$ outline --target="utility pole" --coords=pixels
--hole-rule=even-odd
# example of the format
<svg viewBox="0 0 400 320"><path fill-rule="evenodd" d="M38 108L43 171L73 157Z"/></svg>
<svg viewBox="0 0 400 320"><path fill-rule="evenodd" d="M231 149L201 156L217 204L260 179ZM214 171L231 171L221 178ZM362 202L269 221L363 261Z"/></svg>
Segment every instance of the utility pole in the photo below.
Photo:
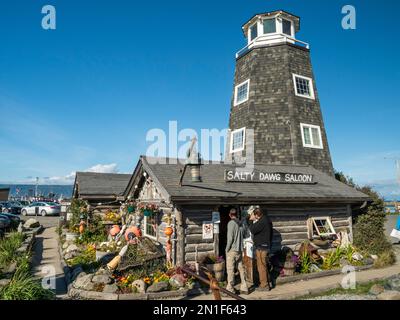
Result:
<svg viewBox="0 0 400 320"><path fill-rule="evenodd" d="M38 194L38 189L39 177L36 177L35 193L35 198L37 198Z"/></svg>

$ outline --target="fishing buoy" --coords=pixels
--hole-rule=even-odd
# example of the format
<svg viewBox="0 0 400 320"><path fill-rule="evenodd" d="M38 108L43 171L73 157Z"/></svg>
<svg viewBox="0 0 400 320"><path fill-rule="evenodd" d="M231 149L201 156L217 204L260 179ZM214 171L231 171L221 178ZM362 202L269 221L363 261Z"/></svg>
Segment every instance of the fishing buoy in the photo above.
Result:
<svg viewBox="0 0 400 320"><path fill-rule="evenodd" d="M115 236L121 231L120 227L117 225L113 225L113 226L110 230L110 235L114 237Z"/></svg>

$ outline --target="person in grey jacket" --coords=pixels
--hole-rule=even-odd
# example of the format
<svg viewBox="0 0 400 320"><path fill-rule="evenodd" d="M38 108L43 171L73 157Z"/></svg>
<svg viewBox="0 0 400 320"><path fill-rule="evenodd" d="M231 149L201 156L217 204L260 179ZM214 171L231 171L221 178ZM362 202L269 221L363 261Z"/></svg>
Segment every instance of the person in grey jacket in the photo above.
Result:
<svg viewBox="0 0 400 320"><path fill-rule="evenodd" d="M231 209L229 214L230 220L227 226L227 235L226 256L227 278L227 290L235 293L234 287L235 283L235 273L236 265L240 275L241 281L240 292L243 294L248 294L248 289L247 284L245 278L245 274L243 265L242 261L243 241L243 235L241 226L239 222L237 213L236 209Z"/></svg>

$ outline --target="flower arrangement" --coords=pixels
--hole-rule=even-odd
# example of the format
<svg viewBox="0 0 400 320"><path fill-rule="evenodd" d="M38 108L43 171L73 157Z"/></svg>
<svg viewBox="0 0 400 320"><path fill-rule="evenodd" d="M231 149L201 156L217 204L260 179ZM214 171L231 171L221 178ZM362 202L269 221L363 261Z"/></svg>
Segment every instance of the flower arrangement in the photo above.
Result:
<svg viewBox="0 0 400 320"><path fill-rule="evenodd" d="M138 206L139 211L145 215L143 216L149 216L159 211L159 209L158 205L149 203L140 203Z"/></svg>
<svg viewBox="0 0 400 320"><path fill-rule="evenodd" d="M202 259L201 263L204 264L214 264L223 263L225 261L223 257L224 256L217 256L214 254L208 254Z"/></svg>
<svg viewBox="0 0 400 320"><path fill-rule="evenodd" d="M105 215L103 219L105 221L110 221L116 224L120 223L121 221L121 216L117 213L110 210Z"/></svg>

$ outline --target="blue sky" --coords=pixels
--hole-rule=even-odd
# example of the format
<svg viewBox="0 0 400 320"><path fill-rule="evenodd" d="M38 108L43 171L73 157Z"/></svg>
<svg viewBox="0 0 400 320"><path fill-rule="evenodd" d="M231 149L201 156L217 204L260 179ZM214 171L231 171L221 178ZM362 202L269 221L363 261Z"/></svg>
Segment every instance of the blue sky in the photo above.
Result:
<svg viewBox="0 0 400 320"><path fill-rule="evenodd" d="M92 1L62 0L32 1L1 1L0 8L0 182L26 182L37 176L44 182L58 183L71 181L72 173L78 170L131 172L140 154L144 154L148 145L145 140L147 131L153 128L167 129L169 120L178 120L178 129L227 128L235 63L234 54L246 44L240 28L253 14L278 9L290 11L302 18L302 29L296 37L311 44L312 60L329 142L335 168L353 176L357 182L373 184L388 197L400 196L400 187L395 183L395 162L384 157L400 157L398 122L400 118L398 92L400 87L399 44L397 16L400 6L398 0L344 1L297 0L163 1ZM55 5L57 12L57 30L41 29L41 7L47 4ZM357 9L357 30L343 30L341 26L341 8L348 3Z"/></svg>

